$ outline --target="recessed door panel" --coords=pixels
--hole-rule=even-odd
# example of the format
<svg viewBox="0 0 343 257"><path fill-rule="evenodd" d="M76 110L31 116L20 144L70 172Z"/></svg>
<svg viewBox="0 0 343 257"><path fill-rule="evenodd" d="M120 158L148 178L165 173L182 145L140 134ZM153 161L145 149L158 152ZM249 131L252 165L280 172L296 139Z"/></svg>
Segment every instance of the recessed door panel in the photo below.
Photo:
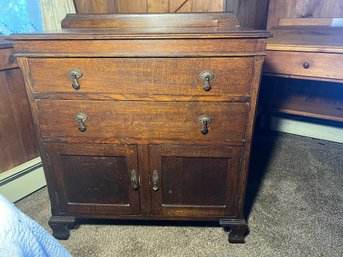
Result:
<svg viewBox="0 0 343 257"><path fill-rule="evenodd" d="M137 159L137 150L136 146L115 145L67 144L55 144L48 146L49 150L54 152L52 162L54 162L55 172L60 179L55 182L60 189L59 192L64 192L58 195L60 204L60 208L70 214L76 213L81 214L107 215L140 214L139 173Z"/></svg>
<svg viewBox="0 0 343 257"><path fill-rule="evenodd" d="M239 177L238 170L242 151L241 147L217 146L181 145L152 145L150 148L150 168L152 203L152 213L155 215L168 215L206 217L214 216L218 217L225 216L234 216L237 202L237 193L236 182Z"/></svg>

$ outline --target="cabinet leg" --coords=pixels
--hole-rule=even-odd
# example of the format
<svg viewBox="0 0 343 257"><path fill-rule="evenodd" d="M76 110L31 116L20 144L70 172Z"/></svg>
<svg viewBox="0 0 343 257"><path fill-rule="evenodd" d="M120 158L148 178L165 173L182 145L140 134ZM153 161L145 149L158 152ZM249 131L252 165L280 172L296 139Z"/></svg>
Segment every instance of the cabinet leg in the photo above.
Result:
<svg viewBox="0 0 343 257"><path fill-rule="evenodd" d="M245 236L248 230L248 227L245 221L246 220L241 219L239 220L220 220L220 225L224 227L226 229L230 230L228 237L229 244L230 243L245 243Z"/></svg>
<svg viewBox="0 0 343 257"><path fill-rule="evenodd" d="M72 216L52 216L49 221L48 223L51 228L53 231L52 235L57 239L64 240L68 239L70 234L69 230L78 227L78 222L76 218Z"/></svg>

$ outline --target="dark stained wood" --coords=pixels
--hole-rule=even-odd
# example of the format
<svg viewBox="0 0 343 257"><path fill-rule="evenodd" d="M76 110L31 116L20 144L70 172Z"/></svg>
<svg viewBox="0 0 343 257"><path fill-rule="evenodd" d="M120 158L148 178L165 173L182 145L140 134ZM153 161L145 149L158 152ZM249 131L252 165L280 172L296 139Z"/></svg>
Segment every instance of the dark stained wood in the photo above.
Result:
<svg viewBox="0 0 343 257"><path fill-rule="evenodd" d="M322 18L337 17L343 17L343 1L329 0L306 1L300 0L270 0L268 15L267 29L270 29L279 25L279 19L284 18L317 18L324 17Z"/></svg>
<svg viewBox="0 0 343 257"><path fill-rule="evenodd" d="M159 185L160 189L156 191L152 190L153 213L157 215L174 215L183 216L196 215L206 216L208 215L229 216L233 215L231 207L235 204L234 183L231 186L230 182L235 181L236 175L232 170L237 170L237 156L242 153L240 148L233 148L222 146L188 146L162 145L162 146L150 146L151 171L157 170L159 177Z"/></svg>
<svg viewBox="0 0 343 257"><path fill-rule="evenodd" d="M197 13L195 14L210 12L212 16L214 12L227 12L234 13L239 19L241 26L245 27L249 27L257 29L265 29L266 25L268 10L269 0L206 0L129 0L104 0L98 1L78 0L74 0L77 14L97 14L102 13L111 14L138 13L187 13L187 15L191 13Z"/></svg>
<svg viewBox="0 0 343 257"><path fill-rule="evenodd" d="M88 58L50 58L48 59L40 58L29 59L30 70L32 77L32 84L34 93L51 93L62 92L76 94L92 93L135 94L140 95L145 94L203 96L219 96L250 95L250 83L252 79L252 69L254 62L254 58L181 58L177 59L173 58L136 58L132 59L124 58L104 58L100 59ZM72 86L72 81L67 75L68 71L76 68L83 74L79 80L80 90L75 90ZM204 71L210 71L215 77L210 81L212 90L204 91L204 81L198 77ZM49 71L49 76L44 75Z"/></svg>
<svg viewBox="0 0 343 257"><path fill-rule="evenodd" d="M181 14L158 14L140 15L131 14L103 15L101 16L93 14L69 14L62 20L62 28L66 29L77 28L147 28L166 28L170 27L174 28L209 27L223 27L240 25L234 15L229 13L201 14Z"/></svg>
<svg viewBox="0 0 343 257"><path fill-rule="evenodd" d="M40 128L44 141L54 142L59 141L76 142L100 142L113 143L112 138L121 138L125 142L125 138L146 139L173 139L201 141L220 140L224 142L239 141L244 141L248 109L248 104L244 103L222 103L210 102L206 103L198 102L175 102L113 101L90 101L37 100ZM79 113L83 113L87 115L89 119L85 123L86 131L82 133L78 129L78 124L73 117ZM201 115L206 115L212 118L212 122L208 126L209 131L205 136L200 132L202 126L198 120ZM56 112L56 110L63 110L63 112Z"/></svg>
<svg viewBox="0 0 343 257"><path fill-rule="evenodd" d="M116 0L111 1L107 0L99 0L95 1L83 0L74 0L74 2L75 8L77 13L117 13L118 11L118 1Z"/></svg>
<svg viewBox="0 0 343 257"><path fill-rule="evenodd" d="M64 203L60 203L60 208L71 214L90 214L95 211L102 215L114 213L121 214L136 214L140 213L140 205L139 190L134 190L131 185L130 179L132 170L137 170L137 178L139 178L137 158L137 150L136 146L113 145L85 145L75 144L71 145L61 144L54 145L47 145L48 150L52 153L51 155L55 176L61 180L54 182L54 183L61 197L65 199Z"/></svg>
<svg viewBox="0 0 343 257"><path fill-rule="evenodd" d="M257 29L266 29L266 21L268 12L268 8L269 0L231 0L227 2L227 11L232 11L238 18L241 26L245 27L249 27ZM228 2L232 2L229 5Z"/></svg>
<svg viewBox="0 0 343 257"><path fill-rule="evenodd" d="M342 107L342 94L338 94L334 97L323 94L321 87L316 84L311 83L311 81L322 81L343 83L343 74L338 67L342 67L343 41L343 28L339 27L331 27L334 20L329 17L342 17L340 1L299 1L295 0L285 1L272 0L270 7L270 14L268 20L269 27L273 27L273 38L268 40L267 49L268 55L264 64L264 73L269 76L289 78L290 83L281 83L282 80L267 80L276 83L281 82L279 86L268 85L275 92L269 103L270 108L268 112L277 112L322 119L337 121L342 121L342 115L341 111ZM304 87L309 84L312 85L311 90L307 90L305 95L299 98L290 95L293 91L293 84L297 84L295 79L301 79ZM326 90L335 92L334 87L327 86ZM313 102L308 100L314 98L321 100ZM335 98L335 105L331 104Z"/></svg>
<svg viewBox="0 0 343 257"><path fill-rule="evenodd" d="M24 75L31 106L47 177L53 216L49 223L58 238L67 238L69 234L68 225L78 218L150 219L157 220L221 220L234 231L230 236L232 242L243 242L246 225L243 214L243 207L250 149L261 68L265 53L265 43L270 34L263 31L245 30L234 25L198 27L199 24L211 24L218 15L205 15L195 19L193 15L182 15L184 24L192 24L187 28L178 27L160 28L68 29L61 33L33 35L14 35L17 59ZM80 88L75 90L66 74L72 69L79 69L84 74L78 80ZM205 82L199 79L199 73L205 70L213 72L215 77L210 81L211 89L207 91L203 89ZM140 187L136 190L132 190L130 173L134 168L136 172ZM208 125L201 124L198 119L204 114L213 119ZM89 118L81 124L73 118L81 112ZM141 17L126 15L124 20L124 24L135 24L125 19ZM204 134L200 131L206 125L209 131ZM154 180L157 171L159 178ZM155 181L158 188L154 190Z"/></svg>
<svg viewBox="0 0 343 257"><path fill-rule="evenodd" d="M2 46L2 48L0 48L1 55L0 56L0 71L10 69L18 68L18 64L15 61L14 56L13 58L14 53L14 49L12 45L7 43L5 44L1 43L0 46Z"/></svg>
<svg viewBox="0 0 343 257"><path fill-rule="evenodd" d="M39 155L32 121L32 117L25 90L24 82L20 70L18 69L18 65L12 57L14 50L12 44L8 42L1 42L0 45L0 135L0 172L3 172L14 167L34 158Z"/></svg>
<svg viewBox="0 0 343 257"><path fill-rule="evenodd" d="M23 41L14 43L22 52L18 52L17 56L41 57L214 57L233 56L231 57L245 56L265 55L264 49L266 44L259 42L256 38L252 39L224 39L212 41L208 39L179 39L176 41L161 39L156 39L152 38L151 40L141 39L143 40L106 40L105 42L94 40L76 40L67 42L69 46L67 49L61 42L55 41ZM103 48L96 52L94 51L100 42ZM206 50L202 50L204 45L207 46ZM163 37L162 34L157 37ZM41 52L40 55L36 53Z"/></svg>
<svg viewBox="0 0 343 257"><path fill-rule="evenodd" d="M268 83L272 94L269 108L271 112L285 113L295 115L341 122L343 122L343 90L342 83L334 83L325 81L292 79L275 77L269 77Z"/></svg>
<svg viewBox="0 0 343 257"><path fill-rule="evenodd" d="M210 0L212 1L204 0L102 0L98 1L80 0L74 0L75 5L77 13L161 13L188 12L224 12L225 0Z"/></svg>
<svg viewBox="0 0 343 257"><path fill-rule="evenodd" d="M296 52L284 51L269 51L267 60L264 64L264 70L266 73L277 74L284 74L290 77L303 77L326 78L339 81L343 81L343 71L337 67L342 67L343 61L342 54L333 54L304 52L300 54ZM308 63L309 67L304 64Z"/></svg>
<svg viewBox="0 0 343 257"><path fill-rule="evenodd" d="M313 26L281 26L273 30L273 38L268 40L267 50L274 51L285 51L308 52L331 53L343 53L343 27Z"/></svg>

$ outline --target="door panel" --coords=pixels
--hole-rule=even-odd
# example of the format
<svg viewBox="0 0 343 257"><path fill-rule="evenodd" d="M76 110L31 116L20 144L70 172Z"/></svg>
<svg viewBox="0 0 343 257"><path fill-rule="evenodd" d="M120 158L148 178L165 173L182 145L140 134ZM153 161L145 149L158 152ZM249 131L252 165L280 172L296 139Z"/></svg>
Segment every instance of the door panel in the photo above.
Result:
<svg viewBox="0 0 343 257"><path fill-rule="evenodd" d="M76 213L81 214L112 215L131 214L140 214L139 189L135 189L131 184L131 178L132 172L134 169L138 182L139 178L137 159L137 150L136 146L113 145L101 145L75 144L71 145L63 144L55 144L53 145L48 145L48 150L55 152L52 155L55 169L54 171L63 182L58 185L60 188L59 192L63 192L63 195L59 195L60 208L70 214Z"/></svg>
<svg viewBox="0 0 343 257"><path fill-rule="evenodd" d="M161 165L162 193L163 204L167 206L183 206L199 206L203 205L208 206L224 206L226 202L226 184L230 162L230 159L220 158L212 158L180 157L161 157ZM206 185L206 189L202 188ZM212 192L209 195L208 192Z"/></svg>
<svg viewBox="0 0 343 257"><path fill-rule="evenodd" d="M151 172L152 214L157 215L196 216L200 217L217 216L234 216L236 207L237 195L237 190L235 187L238 177L237 173L242 152L241 147L217 146L201 146L151 145L149 148L150 154ZM159 177L156 181L156 173ZM155 184L159 189L154 188Z"/></svg>

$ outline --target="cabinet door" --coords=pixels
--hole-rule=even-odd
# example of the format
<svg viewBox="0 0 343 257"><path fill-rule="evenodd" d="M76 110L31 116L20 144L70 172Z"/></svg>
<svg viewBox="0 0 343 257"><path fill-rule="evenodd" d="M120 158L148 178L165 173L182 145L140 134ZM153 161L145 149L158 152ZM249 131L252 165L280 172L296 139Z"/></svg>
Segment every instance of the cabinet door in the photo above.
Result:
<svg viewBox="0 0 343 257"><path fill-rule="evenodd" d="M237 187L239 166L242 149L239 147L217 146L205 146L155 145L149 147L150 159L150 171L152 202L152 214L157 215L191 217L230 217L235 215L237 196Z"/></svg>
<svg viewBox="0 0 343 257"><path fill-rule="evenodd" d="M113 145L77 144L52 144L47 146L51 158L53 173L53 177L59 204L60 210L70 215L91 215L92 217L105 215L116 216L124 214L140 214L139 189L137 187L139 180L139 174L137 160L137 146Z"/></svg>

